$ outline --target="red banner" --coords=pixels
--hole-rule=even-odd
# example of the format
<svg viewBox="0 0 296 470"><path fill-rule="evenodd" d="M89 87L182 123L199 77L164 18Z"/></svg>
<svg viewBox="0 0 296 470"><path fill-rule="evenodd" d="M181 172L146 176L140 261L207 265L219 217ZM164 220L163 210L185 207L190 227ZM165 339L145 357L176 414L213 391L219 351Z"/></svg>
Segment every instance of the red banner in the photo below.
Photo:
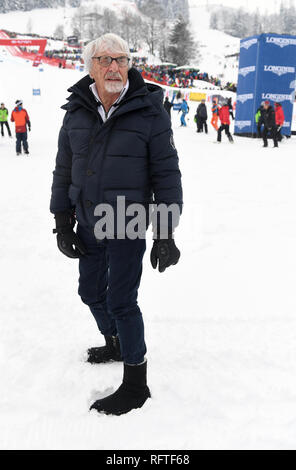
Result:
<svg viewBox="0 0 296 470"><path fill-rule="evenodd" d="M14 39L0 38L0 45L9 46L39 46L39 54L42 56L45 50L46 45L47 43L47 39Z"/></svg>

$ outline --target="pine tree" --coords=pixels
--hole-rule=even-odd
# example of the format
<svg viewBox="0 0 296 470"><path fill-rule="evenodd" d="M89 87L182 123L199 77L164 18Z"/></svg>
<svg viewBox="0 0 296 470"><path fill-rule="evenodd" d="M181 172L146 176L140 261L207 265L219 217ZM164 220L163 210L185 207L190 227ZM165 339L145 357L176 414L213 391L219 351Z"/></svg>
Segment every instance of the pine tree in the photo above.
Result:
<svg viewBox="0 0 296 470"><path fill-rule="evenodd" d="M102 21L103 29L103 33L110 33L117 30L118 24L118 19L114 11L104 7Z"/></svg>
<svg viewBox="0 0 296 470"><path fill-rule="evenodd" d="M173 63L180 65L185 65L192 59L196 56L196 45L194 41L191 33L189 29L188 24L182 17L179 17L170 35L169 40L169 44L168 51L170 59Z"/></svg>
<svg viewBox="0 0 296 470"><path fill-rule="evenodd" d="M262 27L261 18L258 9L257 9L253 17L252 23L251 26L250 35L258 35L262 33Z"/></svg>
<svg viewBox="0 0 296 470"><path fill-rule="evenodd" d="M64 39L64 26L62 24L58 24L55 29L54 33L53 34L54 38L62 40Z"/></svg>
<svg viewBox="0 0 296 470"><path fill-rule="evenodd" d="M159 19L175 20L176 17L182 16L185 20L189 21L189 7L188 0L158 0L160 8L164 13L163 17L159 17ZM144 10L154 1L152 0L135 0L138 7L140 11L146 14Z"/></svg>
<svg viewBox="0 0 296 470"><path fill-rule="evenodd" d="M283 32L291 34L295 34L296 32L296 12L295 8L292 4L289 8L285 8L284 13L282 32Z"/></svg>
<svg viewBox="0 0 296 470"><path fill-rule="evenodd" d="M218 29L218 15L216 11L212 12L212 13L210 17L210 28L213 29Z"/></svg>
<svg viewBox="0 0 296 470"><path fill-rule="evenodd" d="M154 55L159 40L160 34L160 22L165 16L164 10L162 4L160 0L150 0L149 3L145 3L142 7L142 11L147 17L146 24L143 31L146 42L149 48L149 52Z"/></svg>

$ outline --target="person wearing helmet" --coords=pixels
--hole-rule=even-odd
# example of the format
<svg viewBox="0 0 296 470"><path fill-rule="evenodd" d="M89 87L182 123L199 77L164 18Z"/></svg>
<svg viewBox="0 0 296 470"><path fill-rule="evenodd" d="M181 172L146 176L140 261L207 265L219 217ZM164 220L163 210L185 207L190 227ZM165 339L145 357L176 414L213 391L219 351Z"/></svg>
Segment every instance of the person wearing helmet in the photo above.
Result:
<svg viewBox="0 0 296 470"><path fill-rule="evenodd" d="M261 130L262 126L264 123L263 117L264 105L264 101L262 101L260 106L257 110L255 117L255 119L257 127L257 136L258 138L262 138L262 134Z"/></svg>
<svg viewBox="0 0 296 470"><path fill-rule="evenodd" d="M223 130L225 130L225 132L228 138L230 143L233 143L233 138L231 134L229 129L230 123L230 116L229 109L227 101L222 101L222 106L219 111L219 116L221 123L221 125L218 130L217 142L221 144Z"/></svg>
<svg viewBox="0 0 296 470"><path fill-rule="evenodd" d="M277 141L280 142L282 141L282 137L281 130L284 124L285 118L283 109L281 104L277 102L276 104L275 102L275 113L276 129L277 135L276 133Z"/></svg>
<svg viewBox="0 0 296 470"><path fill-rule="evenodd" d="M12 122L15 122L16 140L16 154L19 155L21 154L22 146L25 154L29 155L28 143L27 138L27 126L30 132L31 128L31 125L28 113L23 107L23 103L22 100L16 100L16 106L12 112L11 119Z"/></svg>
<svg viewBox="0 0 296 470"><path fill-rule="evenodd" d="M263 116L264 127L263 132L263 136L262 134L264 144L263 147L268 147L268 134L271 134L270 135L273 140L274 144L274 148L278 147L277 135L276 124L275 112L273 107L270 102L271 101L266 100L264 103Z"/></svg>
<svg viewBox="0 0 296 470"><path fill-rule="evenodd" d="M186 100L184 98L180 109L181 113L181 120L180 118L181 123L181 127L185 127L187 126L185 117L189 112L189 108Z"/></svg>
<svg viewBox="0 0 296 470"><path fill-rule="evenodd" d="M212 116L211 123L215 130L218 131L218 127L219 111L218 101L215 97L215 99L213 99L212 112Z"/></svg>
<svg viewBox="0 0 296 470"><path fill-rule="evenodd" d="M5 103L1 103L0 112L0 118L1 132L1 136L4 137L4 126L5 124L9 137L11 137L11 133L10 128L8 122L8 111L4 104Z"/></svg>
<svg viewBox="0 0 296 470"><path fill-rule="evenodd" d="M206 135L208 133L207 118L208 120L207 110L205 102L205 99L202 99L196 111L195 119L196 119L197 128L197 132L199 133L205 131Z"/></svg>

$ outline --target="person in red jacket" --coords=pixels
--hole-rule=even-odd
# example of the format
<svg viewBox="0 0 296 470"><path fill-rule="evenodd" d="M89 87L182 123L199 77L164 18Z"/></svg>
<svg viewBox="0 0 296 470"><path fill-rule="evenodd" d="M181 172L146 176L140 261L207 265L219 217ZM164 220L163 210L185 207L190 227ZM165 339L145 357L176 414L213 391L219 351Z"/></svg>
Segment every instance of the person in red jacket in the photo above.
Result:
<svg viewBox="0 0 296 470"><path fill-rule="evenodd" d="M229 131L230 121L230 116L228 104L226 101L222 103L222 107L219 110L219 117L221 122L221 126L219 127L218 132L217 142L221 143L222 137L222 131L225 130L225 132L228 138L230 143L233 143L233 138Z"/></svg>
<svg viewBox="0 0 296 470"><path fill-rule="evenodd" d="M12 112L11 117L11 122L15 122L16 140L16 154L19 155L21 154L21 144L23 145L24 153L29 155L27 136L27 126L30 132L31 128L31 125L28 113L23 107L22 100L16 100L16 106Z"/></svg>
<svg viewBox="0 0 296 470"><path fill-rule="evenodd" d="M282 139L281 130L284 123L285 118L283 109L281 104L276 102L275 105L275 116L277 137L277 141L280 142L281 142Z"/></svg>

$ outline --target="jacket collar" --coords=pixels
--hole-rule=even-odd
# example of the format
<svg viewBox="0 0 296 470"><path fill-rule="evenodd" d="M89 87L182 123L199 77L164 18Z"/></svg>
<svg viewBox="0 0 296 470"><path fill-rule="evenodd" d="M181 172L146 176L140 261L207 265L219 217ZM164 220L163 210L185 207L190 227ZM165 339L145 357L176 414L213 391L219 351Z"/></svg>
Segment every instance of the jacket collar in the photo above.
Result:
<svg viewBox="0 0 296 470"><path fill-rule="evenodd" d="M127 92L121 102L115 115L123 114L119 112L120 108L127 103L134 101L134 106L128 106L128 110L143 107L150 106L157 102L162 104L163 94L162 89L156 85L146 84L141 75L135 68L131 68L128 73L129 85ZM69 102L62 106L62 109L72 111L80 107L84 107L96 113L97 115L97 102L89 87L95 82L88 74L67 90L72 94L67 99ZM153 100L148 100L145 104L144 101L145 97L153 95ZM142 98L140 103L136 103L135 98L141 98Z"/></svg>

